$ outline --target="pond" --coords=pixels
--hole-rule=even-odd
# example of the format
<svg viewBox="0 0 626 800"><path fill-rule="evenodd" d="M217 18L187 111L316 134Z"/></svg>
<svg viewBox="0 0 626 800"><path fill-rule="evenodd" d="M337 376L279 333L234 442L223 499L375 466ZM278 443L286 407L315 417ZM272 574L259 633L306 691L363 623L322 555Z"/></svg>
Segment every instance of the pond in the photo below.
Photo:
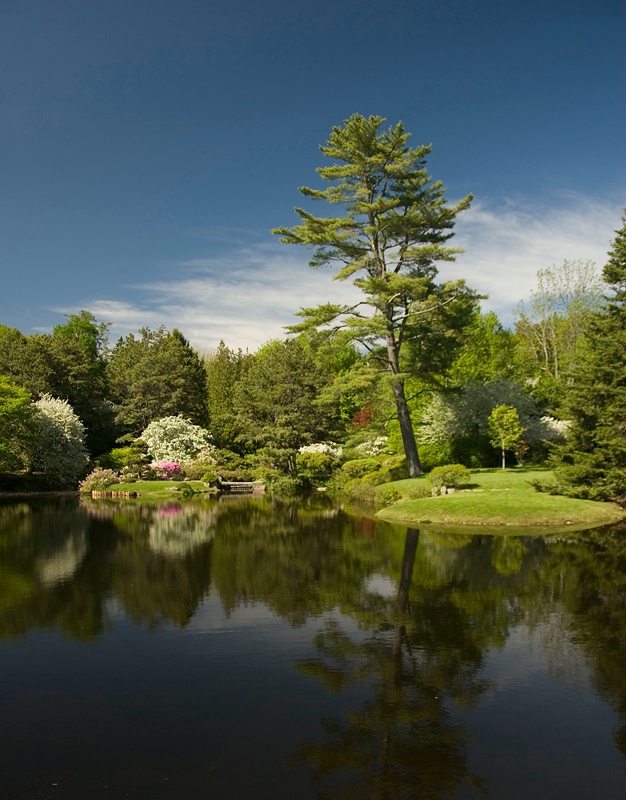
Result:
<svg viewBox="0 0 626 800"><path fill-rule="evenodd" d="M1 800L200 799L414 798L607 799L626 798L626 532L608 529L540 537L446 534L395 526L347 513L323 496L292 503L261 497L241 497L149 505L131 501L85 501L67 497L0 504L0 796Z"/></svg>

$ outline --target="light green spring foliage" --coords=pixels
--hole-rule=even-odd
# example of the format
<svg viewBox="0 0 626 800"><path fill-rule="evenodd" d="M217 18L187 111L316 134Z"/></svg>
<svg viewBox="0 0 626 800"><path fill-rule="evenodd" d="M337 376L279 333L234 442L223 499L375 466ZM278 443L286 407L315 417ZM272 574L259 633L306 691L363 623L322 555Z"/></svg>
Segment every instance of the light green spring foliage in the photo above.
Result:
<svg viewBox="0 0 626 800"><path fill-rule="evenodd" d="M25 465L32 431L32 411L30 394L5 376L0 376L0 469L19 469Z"/></svg>
<svg viewBox="0 0 626 800"><path fill-rule="evenodd" d="M88 453L84 443L85 437L85 427L68 402L46 394L34 404L34 418L35 434L31 454L31 469L52 474L61 486L73 486L83 474L88 461Z"/></svg>
<svg viewBox="0 0 626 800"><path fill-rule="evenodd" d="M581 260L565 261L561 265L539 270L537 274L537 288L532 292L529 301L518 304L515 324L517 347L517 360L524 375L535 378L539 392L552 407L559 408L574 374L584 355L590 323L594 316L603 306L603 288L600 274L594 262Z"/></svg>
<svg viewBox="0 0 626 800"><path fill-rule="evenodd" d="M140 438L147 444L149 453L155 461L173 461L180 462L194 458L199 452L211 449L211 438L208 432L199 426L192 423L181 415L176 416L168 416L151 422L142 433Z"/></svg>
<svg viewBox="0 0 626 800"><path fill-rule="evenodd" d="M504 381L492 383L483 383L472 381L459 391L445 395L436 395L423 407L419 437L419 441L424 444L438 444L458 437L473 436L484 436L489 434L489 417L495 407L501 405L513 407L516 411L529 440L553 440L562 436L541 417L540 409L519 383Z"/></svg>
<svg viewBox="0 0 626 800"><path fill-rule="evenodd" d="M520 421L517 410L512 406L504 404L494 408L489 417L488 426L491 444L495 447L500 447L502 454L502 468L505 469L505 451L514 449L520 445L524 433L524 429Z"/></svg>

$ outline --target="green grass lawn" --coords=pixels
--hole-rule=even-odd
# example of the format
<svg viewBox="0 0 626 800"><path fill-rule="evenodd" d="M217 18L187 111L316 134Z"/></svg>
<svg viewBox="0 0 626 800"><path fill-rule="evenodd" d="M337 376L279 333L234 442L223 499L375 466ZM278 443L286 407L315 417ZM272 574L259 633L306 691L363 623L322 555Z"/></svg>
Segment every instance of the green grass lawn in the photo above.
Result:
<svg viewBox="0 0 626 800"><path fill-rule="evenodd" d="M626 512L614 504L597 502L544 494L536 491L529 485L529 481L535 479L545 480L551 477L550 470L514 468L505 470L489 469L472 471L471 485L450 495L411 499L410 494L419 484L426 485L426 477L397 481L386 485L394 488L403 496L401 500L378 512L377 516L385 520L413 524L455 527L462 525L492 528L517 527L527 531L532 528L552 528L581 529L618 522L626 517Z"/></svg>
<svg viewBox="0 0 626 800"><path fill-rule="evenodd" d="M177 497L179 488L184 484L189 485L197 492L209 493L211 490L200 481L189 481L154 480L150 481L140 481L110 485L106 491L127 492L137 492L139 496L143 496L148 495L153 498L160 497Z"/></svg>

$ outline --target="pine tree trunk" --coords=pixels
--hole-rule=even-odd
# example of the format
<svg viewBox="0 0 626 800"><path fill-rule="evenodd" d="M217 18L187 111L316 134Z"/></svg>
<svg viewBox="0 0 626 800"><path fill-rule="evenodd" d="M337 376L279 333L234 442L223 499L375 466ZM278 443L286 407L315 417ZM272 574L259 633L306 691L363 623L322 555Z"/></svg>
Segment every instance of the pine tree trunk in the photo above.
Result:
<svg viewBox="0 0 626 800"><path fill-rule="evenodd" d="M392 384L398 418L408 467L409 477L418 477L423 471L419 457L412 424L404 390L404 381L400 380L396 380Z"/></svg>
<svg viewBox="0 0 626 800"><path fill-rule="evenodd" d="M399 371L399 347L393 334L389 331L386 338L389 369L394 376L392 386L407 464L409 477L416 477L424 472L423 471L419 457L412 424L404 389L404 380L398 376Z"/></svg>

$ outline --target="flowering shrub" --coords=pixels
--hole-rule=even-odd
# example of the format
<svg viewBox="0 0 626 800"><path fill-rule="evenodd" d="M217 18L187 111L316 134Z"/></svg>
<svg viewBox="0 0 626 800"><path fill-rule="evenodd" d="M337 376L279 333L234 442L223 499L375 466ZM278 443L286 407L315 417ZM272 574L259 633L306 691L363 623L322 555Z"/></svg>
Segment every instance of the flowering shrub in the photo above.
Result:
<svg viewBox="0 0 626 800"><path fill-rule="evenodd" d="M149 453L157 461L174 461L179 462L192 459L202 451L207 451L211 449L211 438L209 433L204 429L190 422L180 415L164 417L151 422L139 437L147 444Z"/></svg>
<svg viewBox="0 0 626 800"><path fill-rule="evenodd" d="M158 462L154 462L150 465L155 471L158 478L170 480L179 477L181 472L181 467L179 463L174 461L160 461Z"/></svg>
<svg viewBox="0 0 626 800"><path fill-rule="evenodd" d="M35 436L31 454L31 470L50 473L61 486L73 486L84 471L88 461L88 455L84 442L85 430L83 424L67 401L55 398L46 393L34 405Z"/></svg>
<svg viewBox="0 0 626 800"><path fill-rule="evenodd" d="M560 420L550 416L541 416L541 423L543 427L543 438L549 441L562 441L567 438L571 425L571 421L567 420Z"/></svg>
<svg viewBox="0 0 626 800"><path fill-rule="evenodd" d="M301 454L315 454L317 453L330 456L334 458L341 458L343 453L343 449L341 446L334 443L313 443L315 444L306 445L299 448L298 453Z"/></svg>
<svg viewBox="0 0 626 800"><path fill-rule="evenodd" d="M381 454L391 452L388 442L388 436L379 436L374 439L363 442L355 447L361 456L372 456Z"/></svg>
<svg viewBox="0 0 626 800"><path fill-rule="evenodd" d="M119 482L120 478L118 473L115 470L103 468L96 468L86 476L84 480L80 482L78 488L81 493L89 493L92 491L101 491L105 489L109 486Z"/></svg>

